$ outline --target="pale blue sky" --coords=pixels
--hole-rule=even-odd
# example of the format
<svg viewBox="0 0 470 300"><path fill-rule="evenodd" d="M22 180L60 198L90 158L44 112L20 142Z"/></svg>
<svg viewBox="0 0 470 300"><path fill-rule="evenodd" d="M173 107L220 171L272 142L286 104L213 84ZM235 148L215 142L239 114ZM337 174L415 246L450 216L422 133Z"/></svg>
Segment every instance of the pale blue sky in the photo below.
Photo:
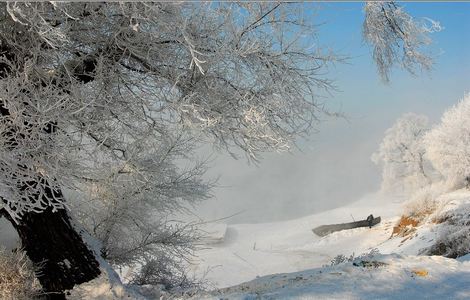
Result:
<svg viewBox="0 0 470 300"><path fill-rule="evenodd" d="M315 14L315 23L326 23L319 29L319 42L351 58L348 64L339 64L330 70L329 76L335 79L340 90L326 100L331 110L339 110L346 114L349 120L333 119L324 121L319 127L320 131L301 143L302 152L290 154L268 154L259 166L248 166L244 160L236 161L225 155L219 155L208 176L221 176L220 183L222 187L214 191L217 199L211 200L201 208L200 213L203 217L214 218L245 210L243 214L233 218L231 222L261 222L298 217L357 200L364 194L378 190L380 182L380 170L370 162L370 156L377 148L385 131L402 113L413 112L428 115L433 122L437 122L442 112L461 98L465 92L470 92L470 3L431 2L421 3L401 3L413 17L427 17L440 22L445 29L432 35L434 42L431 49L437 54L434 71L414 77L400 70L393 70L390 83L386 86L381 82L371 58L370 49L362 42L361 34L363 17L363 2L324 3L306 3L306 14Z"/></svg>
<svg viewBox="0 0 470 300"><path fill-rule="evenodd" d="M350 56L349 65L338 65L332 72L342 92L335 95L333 102L341 104L344 111L353 114L371 110L380 112L388 107L393 110L400 111L404 108L420 109L424 103L429 108L429 113L436 114L462 96L463 92L469 90L470 76L470 3L429 2L425 3L401 3L409 13L416 17L427 17L440 22L445 30L432 34L433 42L431 49L436 55L434 70L428 74L422 74L416 78L398 69L393 70L390 85L383 85L378 77L371 58L370 50L361 39L361 33L363 17L362 2L354 3L309 3L313 7L321 6L317 14L321 22L327 22L320 28L320 41Z"/></svg>

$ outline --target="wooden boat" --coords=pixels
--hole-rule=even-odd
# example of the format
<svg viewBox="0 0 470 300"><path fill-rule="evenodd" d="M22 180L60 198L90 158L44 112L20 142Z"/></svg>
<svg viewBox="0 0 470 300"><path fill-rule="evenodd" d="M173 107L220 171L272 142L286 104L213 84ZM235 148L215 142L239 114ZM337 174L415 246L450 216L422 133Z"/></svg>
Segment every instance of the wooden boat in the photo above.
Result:
<svg viewBox="0 0 470 300"><path fill-rule="evenodd" d="M327 235L333 232L350 229L362 227L369 227L369 222L366 220L362 220L360 221L352 222L348 223L336 224L328 225L324 225L317 227L312 230L315 234L322 237ZM374 218L371 223L371 226L378 225L381 221L381 216Z"/></svg>

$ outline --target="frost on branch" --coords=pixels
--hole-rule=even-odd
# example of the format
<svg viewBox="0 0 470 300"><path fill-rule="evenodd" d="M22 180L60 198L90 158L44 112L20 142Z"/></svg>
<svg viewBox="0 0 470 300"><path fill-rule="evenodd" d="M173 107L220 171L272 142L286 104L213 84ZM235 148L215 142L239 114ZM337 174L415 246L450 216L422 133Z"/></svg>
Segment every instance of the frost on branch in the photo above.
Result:
<svg viewBox="0 0 470 300"><path fill-rule="evenodd" d="M212 184L204 181L201 176L205 173L205 162L189 163L185 156L192 151L190 141L178 134L174 139L158 145L142 142L143 149L139 149L132 153L132 159L115 168L107 168L105 163L101 171L102 179L87 183L82 189L88 191L84 194L77 194L70 191L70 204L78 218L95 237L101 241L101 255L115 266L138 268L154 260L161 262L160 266L169 268L162 273L148 275L161 280L170 288L177 284L179 276L185 274L183 264L190 260L199 235L193 224L185 224L169 218L175 214L208 197ZM170 269L176 272L171 276L165 277ZM148 274L152 268L145 270ZM141 275L138 271L135 276Z"/></svg>
<svg viewBox="0 0 470 300"><path fill-rule="evenodd" d="M0 3L0 88L2 92L0 99L0 184L2 207L17 221L27 212L40 212L46 207L63 208L66 204L60 191L66 189L85 194L91 184L108 182L110 174L135 170L146 177L133 177L131 181L137 187L141 183L149 184L148 195L168 176L161 176L162 169L156 162L175 138L174 132L184 132L185 140L197 139L208 141L223 149L240 148L251 159L256 159L265 151L283 151L289 148L299 136L306 132L322 110L317 98L319 90L329 88L331 83L324 76L327 64L337 59L311 43L315 28L299 16L300 5L272 3L222 3L218 5L199 3L99 3L38 2L34 3ZM180 186L199 195L198 181L192 186ZM132 196L114 188L118 185L114 183L112 193ZM143 149L157 149L146 153L154 158L140 155ZM190 156L192 148L177 152ZM148 183L155 179L154 187Z"/></svg>
<svg viewBox="0 0 470 300"><path fill-rule="evenodd" d="M441 30L442 28L439 23L427 18L420 20L413 19L404 9L394 2L378 2L367 2L364 8L366 16L363 26L363 35L364 39L373 49L373 57L377 65L378 71L384 82L388 82L392 67L398 62L401 67L414 75L417 70L430 70L433 64L433 59L430 53L424 48L432 42L428 34Z"/></svg>
<svg viewBox="0 0 470 300"><path fill-rule="evenodd" d="M425 158L425 150L423 141L423 137L428 129L428 119L426 116L407 113L397 120L393 126L386 131L385 136L377 152L372 155L372 160L377 164L381 165L383 169L382 174L383 179L382 184L382 190L400 192L411 193L432 182L433 177L433 173L429 163Z"/></svg>
<svg viewBox="0 0 470 300"><path fill-rule="evenodd" d="M439 124L432 129L425 137L426 155L436 169L447 179L448 183L457 187L461 187L467 184L470 173L470 94L466 94L463 99L444 113Z"/></svg>

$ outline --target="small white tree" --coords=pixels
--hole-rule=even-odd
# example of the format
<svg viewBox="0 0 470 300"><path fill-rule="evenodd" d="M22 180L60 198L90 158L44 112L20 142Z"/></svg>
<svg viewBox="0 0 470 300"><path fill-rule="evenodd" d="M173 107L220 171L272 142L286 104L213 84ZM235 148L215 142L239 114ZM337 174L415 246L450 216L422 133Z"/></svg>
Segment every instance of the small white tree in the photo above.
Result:
<svg viewBox="0 0 470 300"><path fill-rule="evenodd" d="M462 100L444 113L441 119L441 123L434 127L431 131L426 134L425 139L426 155L433 165L446 179L450 185L461 186L469 181L470 171L470 94L466 94Z"/></svg>
<svg viewBox="0 0 470 300"><path fill-rule="evenodd" d="M428 167L424 158L425 150L423 142L423 137L428 128L428 117L411 113L407 113L398 119L394 125L386 131L385 136L377 152L372 155L373 162L383 167L383 175L382 190L387 191L400 191L409 193L423 186L431 181Z"/></svg>

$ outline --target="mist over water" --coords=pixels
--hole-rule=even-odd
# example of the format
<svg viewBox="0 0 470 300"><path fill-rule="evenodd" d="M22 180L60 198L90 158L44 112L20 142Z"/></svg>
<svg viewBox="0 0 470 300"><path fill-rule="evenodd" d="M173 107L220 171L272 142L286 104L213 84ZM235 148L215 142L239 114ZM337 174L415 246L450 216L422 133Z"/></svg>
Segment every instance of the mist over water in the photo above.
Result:
<svg viewBox="0 0 470 300"><path fill-rule="evenodd" d="M320 125L321 130L307 141L300 143L300 150L295 150L290 153L271 153L264 156L259 165L248 164L243 158L236 160L225 154L218 154L207 176L212 177L220 176L219 185L214 192L215 198L207 201L199 207L197 213L205 219L215 219L238 213L240 213L224 221L228 223L258 223L292 219L330 209L358 200L362 195L378 189L380 184L380 171L370 160L370 156L377 146L383 132L382 128L365 131L363 119L353 123L340 119L334 119Z"/></svg>
<svg viewBox="0 0 470 300"><path fill-rule="evenodd" d="M329 118L319 123L315 128L318 132L312 134L308 139L299 142L300 150L294 149L289 153L269 153L264 155L258 165L249 164L243 156L237 160L225 153L215 153L209 148L204 149L202 155L207 157L211 152L214 158L206 175L207 179L219 177L218 186L214 191L214 198L203 202L195 208L195 214L205 220L213 220L235 215L222 221L228 223L250 223L273 222L298 218L345 205L358 200L365 195L379 190L381 181L381 170L370 159L373 152L377 150L386 130L404 113L411 112L428 115L432 123L436 123L447 108L458 101L465 88L450 90L447 96L431 87L431 79L415 80L414 88L407 91L398 85L392 89L388 86L379 86L370 97L376 97L376 103L360 93L368 93L362 90L351 90L356 95L348 99L345 92L330 100L332 107L336 103L340 103L348 118ZM384 98L379 98L382 92ZM365 104L358 99L364 99Z"/></svg>

